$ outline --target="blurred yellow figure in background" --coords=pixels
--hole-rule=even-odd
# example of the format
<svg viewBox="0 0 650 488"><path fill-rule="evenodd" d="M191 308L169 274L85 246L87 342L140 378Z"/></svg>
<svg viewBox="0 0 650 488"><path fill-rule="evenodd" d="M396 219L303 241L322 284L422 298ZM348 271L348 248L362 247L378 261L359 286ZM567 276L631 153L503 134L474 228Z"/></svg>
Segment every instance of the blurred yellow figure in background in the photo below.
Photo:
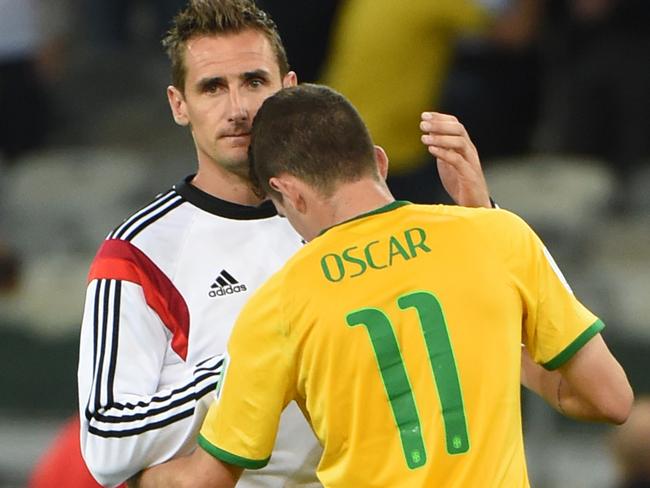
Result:
<svg viewBox="0 0 650 488"><path fill-rule="evenodd" d="M432 191L431 179L436 172L429 168L431 160L413 130L418 124L423 107L437 108L439 96L449 68L455 44L460 35L487 27L491 17L490 11L479 2L472 0L411 0L406 4L389 0L349 0L340 6L339 16L334 27L331 48L324 72L323 82L345 95L359 111L369 128L374 141L386 149L391 156L391 169L389 183L396 197L419 201L440 202L439 195L427 195ZM426 184L421 185L423 194L413 187L403 194L401 185L392 178L419 172L424 166L427 171ZM421 180L419 175L406 183L416 183Z"/></svg>

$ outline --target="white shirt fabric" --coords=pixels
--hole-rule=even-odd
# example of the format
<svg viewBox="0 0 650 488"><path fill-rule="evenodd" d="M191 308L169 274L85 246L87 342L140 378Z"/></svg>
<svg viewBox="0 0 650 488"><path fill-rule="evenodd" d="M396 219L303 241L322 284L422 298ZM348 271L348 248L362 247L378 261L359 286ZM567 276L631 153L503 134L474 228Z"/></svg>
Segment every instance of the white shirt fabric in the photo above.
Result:
<svg viewBox="0 0 650 488"><path fill-rule="evenodd" d="M91 268L81 331L78 377L82 454L93 476L103 485L115 486L145 468L191 452L196 446L197 434L214 393L221 371L227 340L237 314L249 296L301 246L300 238L284 219L278 217L270 203L254 208L241 206L212 197L189 184L189 178L157 198L111 232L100 249ZM320 487L314 472L321 453L319 443L296 405L292 403L284 412L275 450L268 466L258 471L245 471L238 485L244 487Z"/></svg>

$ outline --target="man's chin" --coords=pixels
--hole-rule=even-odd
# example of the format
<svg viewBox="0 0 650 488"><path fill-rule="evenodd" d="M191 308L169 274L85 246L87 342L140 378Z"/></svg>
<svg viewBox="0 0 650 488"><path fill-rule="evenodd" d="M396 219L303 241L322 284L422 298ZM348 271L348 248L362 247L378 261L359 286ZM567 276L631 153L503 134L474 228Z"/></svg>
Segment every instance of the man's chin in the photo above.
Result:
<svg viewBox="0 0 650 488"><path fill-rule="evenodd" d="M215 158L217 164L228 171L246 177L248 180L249 168L248 155L247 150L243 150L239 151L228 151L226 154L222 153Z"/></svg>
<svg viewBox="0 0 650 488"><path fill-rule="evenodd" d="M247 159L248 150L249 144L249 139L245 137L243 138L235 138L236 140L231 141L227 144L222 145L222 151L225 157L235 160Z"/></svg>

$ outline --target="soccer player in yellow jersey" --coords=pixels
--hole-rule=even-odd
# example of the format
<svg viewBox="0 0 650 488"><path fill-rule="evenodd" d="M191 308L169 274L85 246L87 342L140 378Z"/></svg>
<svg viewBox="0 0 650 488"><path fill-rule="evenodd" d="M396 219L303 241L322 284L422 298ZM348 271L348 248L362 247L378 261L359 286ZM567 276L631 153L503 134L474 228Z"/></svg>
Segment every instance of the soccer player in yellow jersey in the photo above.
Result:
<svg viewBox="0 0 650 488"><path fill-rule="evenodd" d="M256 469L269 461L282 409L295 399L325 448L317 473L325 487L360 488L369 487L528 488L520 409L520 380L568 416L588 420L624 423L634 398L626 376L599 334L604 324L576 299L537 236L521 219L505 210L419 205L394 200L384 182L388 157L372 143L363 122L346 99L326 87L305 85L284 90L266 100L255 118L250 151L251 167L259 186L308 243L250 299L236 323L228 347L228 365L200 434L199 448L193 455L150 470L142 475L141 486L233 486L243 468Z"/></svg>

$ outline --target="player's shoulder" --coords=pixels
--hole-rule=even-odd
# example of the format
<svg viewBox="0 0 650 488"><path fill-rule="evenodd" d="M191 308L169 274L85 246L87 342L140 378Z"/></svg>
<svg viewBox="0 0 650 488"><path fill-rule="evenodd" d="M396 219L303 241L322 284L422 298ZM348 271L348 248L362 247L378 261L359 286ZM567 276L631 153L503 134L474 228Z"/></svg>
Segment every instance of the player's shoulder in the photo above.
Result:
<svg viewBox="0 0 650 488"><path fill-rule="evenodd" d="M477 225L485 226L492 232L502 233L506 239L509 233L528 234L531 230L529 224L519 215L512 211L507 209L497 208L488 209L484 208L478 209L468 209L473 211L475 221Z"/></svg>
<svg viewBox="0 0 650 488"><path fill-rule="evenodd" d="M93 266L104 258L123 259L136 263L144 269L151 269L150 263L155 263L155 267L163 267L174 264L182 254L184 238L188 228L193 219L188 213L195 211L191 205L182 205L187 201L176 192L174 188L170 188L154 197L145 205L130 215L110 231L99 247L93 262Z"/></svg>
<svg viewBox="0 0 650 488"><path fill-rule="evenodd" d="M459 231L464 237L471 237L473 242L481 242L485 245L509 249L514 245L522 244L531 240L534 233L524 219L511 211L499 208L473 208L449 205L416 205L413 210L422 213L415 215L416 219L432 222L436 225L444 225L447 231ZM421 214L428 212L428 216Z"/></svg>
<svg viewBox="0 0 650 488"><path fill-rule="evenodd" d="M268 297L274 296L281 302L292 299L298 294L302 292L307 292L310 288L309 284L313 282L314 276L314 269L321 269L319 264L322 253L321 241L318 238L312 241L305 243L297 251L290 255L281 268L271 275L262 286L263 291Z"/></svg>
<svg viewBox="0 0 650 488"><path fill-rule="evenodd" d="M433 217L441 217L451 221L451 220L472 225L482 226L515 227L527 226L524 220L516 214L506 209L498 208L481 208L467 207L452 205L430 205L416 204L404 208L405 209L429 215Z"/></svg>
<svg viewBox="0 0 650 488"><path fill-rule="evenodd" d="M162 232L173 232L176 226L171 224L170 220L176 219L181 221L183 217L178 212L185 200L182 196L178 194L174 188L171 188L166 191L159 193L146 204L141 207L126 218L111 230L106 238L108 240L113 239L129 241L133 241L137 239L146 239L149 234L159 235Z"/></svg>
<svg viewBox="0 0 650 488"><path fill-rule="evenodd" d="M510 210L501 208L477 208L455 207L477 223L479 224L504 226L511 227L516 227L527 226L523 218Z"/></svg>
<svg viewBox="0 0 650 488"><path fill-rule="evenodd" d="M252 317L256 318L263 317L272 317L282 313L286 299L292 296L292 290L286 288L286 266L273 274L259 287L255 290L246 302L240 312L238 322L245 323L252 327L262 326L259 320L247 320Z"/></svg>
<svg viewBox="0 0 650 488"><path fill-rule="evenodd" d="M94 269L107 259L128 262L142 270L150 270L176 261L180 252L182 239L178 231L178 225L170 224L170 220L178 222L187 222L191 220L177 214L185 201L172 188L157 195L111 230L100 245L90 268Z"/></svg>

